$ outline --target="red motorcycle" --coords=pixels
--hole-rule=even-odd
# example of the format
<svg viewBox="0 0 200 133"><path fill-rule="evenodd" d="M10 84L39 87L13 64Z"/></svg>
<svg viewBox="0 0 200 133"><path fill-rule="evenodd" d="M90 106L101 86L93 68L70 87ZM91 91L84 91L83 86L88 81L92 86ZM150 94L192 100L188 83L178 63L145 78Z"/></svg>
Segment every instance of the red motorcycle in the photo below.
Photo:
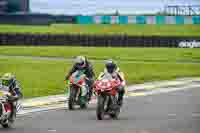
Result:
<svg viewBox="0 0 200 133"><path fill-rule="evenodd" d="M8 91L4 91L0 90L0 123L3 127L4 128L11 128L13 125L16 117L16 113L14 110L13 114L14 113L12 116L13 105L9 102L9 97L11 97L11 95Z"/></svg>
<svg viewBox="0 0 200 133"><path fill-rule="evenodd" d="M95 82L95 88L94 86L95 92L96 92L98 96L97 103L97 107L96 111L97 119L100 120L104 119L105 114L106 115L109 115L111 118L116 119L117 119L120 112L120 107L117 102L118 100L118 93L117 88L121 83L122 82L118 79L111 78L113 77L111 76L103 76L103 77Z"/></svg>

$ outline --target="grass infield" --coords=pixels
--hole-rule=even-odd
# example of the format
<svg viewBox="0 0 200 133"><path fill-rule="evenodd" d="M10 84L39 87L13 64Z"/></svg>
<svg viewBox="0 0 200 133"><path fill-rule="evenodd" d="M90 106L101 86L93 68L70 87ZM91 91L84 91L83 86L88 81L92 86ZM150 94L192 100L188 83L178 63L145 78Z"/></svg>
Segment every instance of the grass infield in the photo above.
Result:
<svg viewBox="0 0 200 133"><path fill-rule="evenodd" d="M31 26L11 25L0 25L0 33L25 33L46 34L80 34L101 35L109 35L124 34L138 36L154 36L152 35L159 36L200 36L200 26L198 25L151 25L131 24L122 25L116 24L111 24L113 25L107 24L84 24L86 25L78 24L53 24L55 25L47 26Z"/></svg>
<svg viewBox="0 0 200 133"><path fill-rule="evenodd" d="M0 58L0 75L6 72L11 72L15 74L17 78L20 82L23 88L23 92L26 98L32 97L43 96L58 94L63 94L65 89L64 80L65 75L69 70L72 65L70 62L59 60L60 61L50 60L44 60L24 59ZM200 76L200 64L187 64L165 63L127 63L119 63L121 70L125 73L125 77L129 84L142 83L147 81L164 80L178 78L176 77ZM103 70L103 63L94 63L93 65L96 75Z"/></svg>

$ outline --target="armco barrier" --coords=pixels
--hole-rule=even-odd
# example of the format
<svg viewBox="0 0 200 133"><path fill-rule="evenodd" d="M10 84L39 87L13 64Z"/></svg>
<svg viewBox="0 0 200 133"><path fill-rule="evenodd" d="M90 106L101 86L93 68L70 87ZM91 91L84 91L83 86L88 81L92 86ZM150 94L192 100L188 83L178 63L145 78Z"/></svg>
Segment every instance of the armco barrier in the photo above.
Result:
<svg viewBox="0 0 200 133"><path fill-rule="evenodd" d="M165 16L161 15L155 16L146 16L142 15L128 16L123 15L121 16L78 16L58 15L40 14L39 14L0 14L0 24L12 24L31 25L49 25L55 23L60 23L81 24L200 24L200 16Z"/></svg>
<svg viewBox="0 0 200 133"><path fill-rule="evenodd" d="M105 35L107 36L101 35L73 35L67 34L57 35L45 34L41 35L37 34L14 34L8 33L10 34L5 34L1 33L0 36L0 45L36 45L34 46L41 45L56 45L77 46L98 46L127 47L189 47L190 45L199 46L200 38L200 37L178 37L168 36L164 37L156 36L150 36L146 37L138 36L118 35Z"/></svg>
<svg viewBox="0 0 200 133"><path fill-rule="evenodd" d="M27 25L49 25L53 23L75 23L75 17L73 16L61 15L57 15L41 14L0 14L0 24L10 24Z"/></svg>

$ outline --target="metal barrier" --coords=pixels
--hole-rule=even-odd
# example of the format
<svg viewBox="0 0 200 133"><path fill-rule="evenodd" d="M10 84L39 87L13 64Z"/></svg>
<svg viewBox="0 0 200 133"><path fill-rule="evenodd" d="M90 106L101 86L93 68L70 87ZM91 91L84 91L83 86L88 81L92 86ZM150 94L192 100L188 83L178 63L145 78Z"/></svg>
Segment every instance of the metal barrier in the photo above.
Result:
<svg viewBox="0 0 200 133"><path fill-rule="evenodd" d="M0 45L36 45L34 46L41 45L58 45L79 46L98 46L127 47L183 47L191 45L191 47L194 46L194 47L198 45L199 47L200 37L184 37L186 36L180 37L166 36L162 37L158 36L150 36L146 37L142 36L138 36L118 35L75 35L65 34L57 35L45 34L41 35L35 34L10 34L12 33L6 34L2 34L1 32L0 37Z"/></svg>
<svg viewBox="0 0 200 133"><path fill-rule="evenodd" d="M75 23L75 18L74 16L58 15L41 14L0 14L0 24L9 24L26 25L49 25L53 23Z"/></svg>
<svg viewBox="0 0 200 133"><path fill-rule="evenodd" d="M200 24L200 16L151 16L144 16L140 15L136 16L75 16L59 15L39 14L0 14L0 24L13 24L32 25L49 25L53 23L62 23L81 24Z"/></svg>

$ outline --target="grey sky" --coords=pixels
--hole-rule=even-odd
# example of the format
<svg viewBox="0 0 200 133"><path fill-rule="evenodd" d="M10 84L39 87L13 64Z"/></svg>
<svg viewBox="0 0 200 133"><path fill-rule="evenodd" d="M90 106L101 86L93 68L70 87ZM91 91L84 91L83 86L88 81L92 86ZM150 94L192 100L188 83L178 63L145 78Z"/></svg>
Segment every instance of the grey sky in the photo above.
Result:
<svg viewBox="0 0 200 133"><path fill-rule="evenodd" d="M144 13L148 12L151 13L155 12L160 11L164 8L165 5L172 5L176 4L181 5L200 5L200 0L30 0L30 6L32 11L35 12L47 13L58 14L88 14L103 13L107 13L114 12L118 9L121 13Z"/></svg>

